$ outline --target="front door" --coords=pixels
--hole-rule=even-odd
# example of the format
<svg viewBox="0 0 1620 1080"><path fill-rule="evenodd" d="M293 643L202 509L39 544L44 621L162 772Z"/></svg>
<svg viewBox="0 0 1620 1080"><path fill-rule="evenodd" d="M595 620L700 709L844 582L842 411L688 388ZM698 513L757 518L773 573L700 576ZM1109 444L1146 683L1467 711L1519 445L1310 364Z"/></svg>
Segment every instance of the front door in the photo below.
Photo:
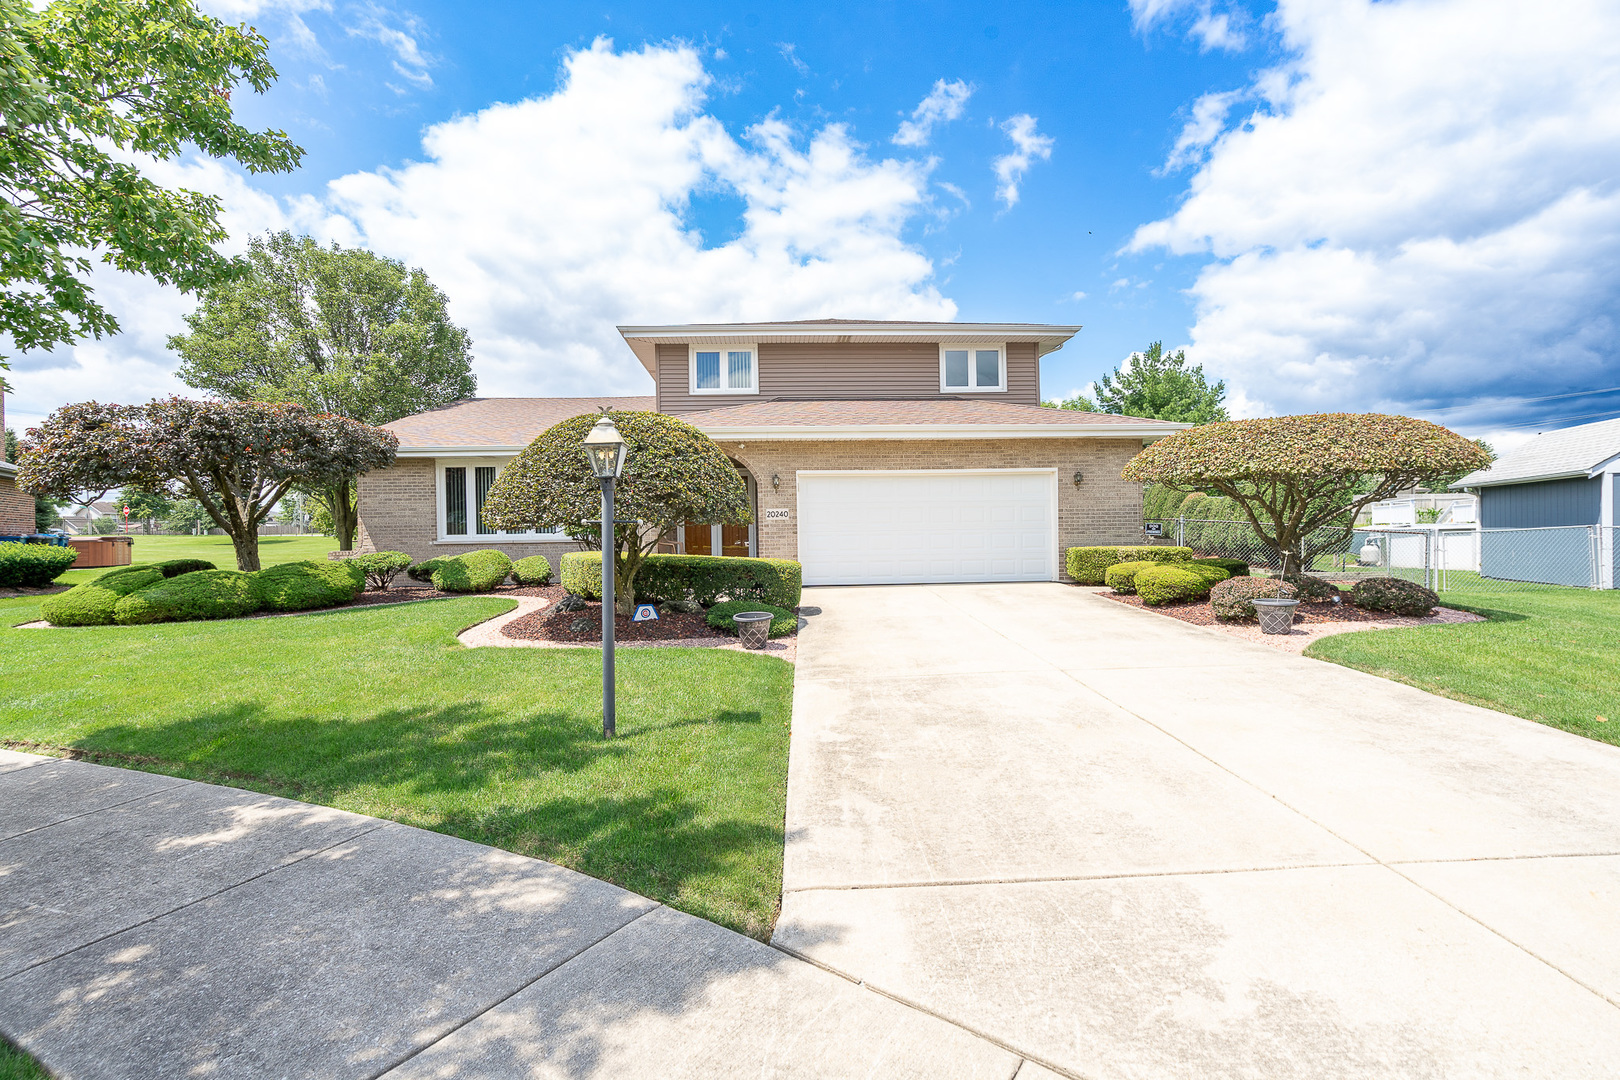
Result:
<svg viewBox="0 0 1620 1080"><path fill-rule="evenodd" d="M697 523L687 523L682 526L683 553L691 555L718 555L746 557L750 555L750 526L735 524L712 525Z"/></svg>

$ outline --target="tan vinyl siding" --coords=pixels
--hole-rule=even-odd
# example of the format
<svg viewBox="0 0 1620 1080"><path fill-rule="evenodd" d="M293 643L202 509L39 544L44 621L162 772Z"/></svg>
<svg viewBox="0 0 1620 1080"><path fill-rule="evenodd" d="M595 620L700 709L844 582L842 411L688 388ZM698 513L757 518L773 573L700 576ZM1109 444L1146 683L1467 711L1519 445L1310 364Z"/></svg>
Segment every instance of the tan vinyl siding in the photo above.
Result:
<svg viewBox="0 0 1620 1080"><path fill-rule="evenodd" d="M939 345L931 343L856 343L766 344L759 345L759 394L690 394L688 345L657 345L657 410L677 414L769 399L978 397L1015 404L1040 404L1039 365L1034 342L1007 342L1008 390L1002 393L940 393Z"/></svg>

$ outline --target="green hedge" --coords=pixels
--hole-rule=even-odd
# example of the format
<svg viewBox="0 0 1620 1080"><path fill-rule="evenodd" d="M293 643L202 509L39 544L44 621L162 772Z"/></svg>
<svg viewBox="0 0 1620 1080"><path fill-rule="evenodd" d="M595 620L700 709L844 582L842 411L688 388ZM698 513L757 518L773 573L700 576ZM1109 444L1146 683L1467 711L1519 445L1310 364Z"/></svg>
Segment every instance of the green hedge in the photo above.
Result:
<svg viewBox="0 0 1620 1080"><path fill-rule="evenodd" d="M1216 566L1226 571L1230 577L1249 576L1250 572L1250 565L1245 559L1212 557L1210 558L1195 558L1189 561L1196 565Z"/></svg>
<svg viewBox="0 0 1620 1080"><path fill-rule="evenodd" d="M517 560L512 564L511 576L518 585L526 587L547 585L552 581L553 569L548 559L543 555L537 554Z"/></svg>
<svg viewBox="0 0 1620 1080"><path fill-rule="evenodd" d="M158 568L147 566L130 568L107 574L93 581L45 598L41 605L41 616L54 626L112 625L115 621L115 610L119 601L128 594L164 581L164 576Z"/></svg>
<svg viewBox="0 0 1620 1080"><path fill-rule="evenodd" d="M512 570L512 561L505 553L495 549L483 549L442 560L431 576L432 584L440 590L459 593L478 593L492 591L506 579Z"/></svg>
<svg viewBox="0 0 1620 1080"><path fill-rule="evenodd" d="M259 610L263 602L257 574L226 570L204 570L185 574L144 587L123 597L115 606L115 622L124 625L176 621L231 618Z"/></svg>
<svg viewBox="0 0 1620 1080"><path fill-rule="evenodd" d="M709 609L705 619L710 626L735 635L739 632L733 618L736 614L753 611L769 612L773 617L770 625L769 636L775 638L795 633L798 627L798 617L795 612L772 605L750 600L731 600L718 603Z"/></svg>
<svg viewBox="0 0 1620 1080"><path fill-rule="evenodd" d="M49 585L62 573L71 567L77 556L75 549L46 544L0 542L0 587L22 587L41 588Z"/></svg>
<svg viewBox="0 0 1620 1080"><path fill-rule="evenodd" d="M306 560L275 565L258 571L255 576L265 609L277 611L298 611L329 607L350 602L364 589L366 572L350 560Z"/></svg>
<svg viewBox="0 0 1620 1080"><path fill-rule="evenodd" d="M1135 592L1134 580L1137 573L1155 563L1139 560L1117 563L1109 567L1105 575L1106 584L1116 593L1129 595Z"/></svg>
<svg viewBox="0 0 1620 1080"><path fill-rule="evenodd" d="M1338 586L1322 578L1304 574L1289 574L1284 579L1295 587L1300 598L1306 600L1330 600L1339 595L1341 591Z"/></svg>
<svg viewBox="0 0 1620 1080"><path fill-rule="evenodd" d="M723 598L756 601L760 604L789 609L798 606L802 589L802 566L793 560L716 556L654 554L646 557L636 575L636 599L654 602L689 599L709 608ZM599 551L568 552L561 558L561 583L567 592L590 599L601 599L601 560Z"/></svg>
<svg viewBox="0 0 1620 1080"><path fill-rule="evenodd" d="M411 566L407 570L407 576L413 580L426 584L431 584L433 575L450 557L442 556L422 561Z"/></svg>
<svg viewBox="0 0 1620 1080"><path fill-rule="evenodd" d="M1159 605L1179 600L1195 599L1208 595L1215 584L1228 578L1227 572L1219 567L1194 564L1190 562L1149 564L1134 575L1134 585L1136 592L1147 605Z"/></svg>
<svg viewBox="0 0 1620 1080"><path fill-rule="evenodd" d="M1070 578L1079 584L1099 585L1107 582L1107 570L1112 566L1125 562L1180 562L1190 560L1192 556L1191 548L1157 545L1135 545L1129 546L1109 545L1069 548L1066 552L1066 569Z"/></svg>
<svg viewBox="0 0 1620 1080"><path fill-rule="evenodd" d="M1399 578L1371 578L1357 583L1351 591L1351 597L1356 606L1373 611L1383 611L1406 616L1426 616L1440 603L1437 594L1418 583Z"/></svg>
<svg viewBox="0 0 1620 1080"><path fill-rule="evenodd" d="M384 551L355 555L346 560L348 564L359 569L364 578L366 588L373 590L385 590L389 588L393 579L402 571L406 570L412 563L411 557L406 553L394 551Z"/></svg>

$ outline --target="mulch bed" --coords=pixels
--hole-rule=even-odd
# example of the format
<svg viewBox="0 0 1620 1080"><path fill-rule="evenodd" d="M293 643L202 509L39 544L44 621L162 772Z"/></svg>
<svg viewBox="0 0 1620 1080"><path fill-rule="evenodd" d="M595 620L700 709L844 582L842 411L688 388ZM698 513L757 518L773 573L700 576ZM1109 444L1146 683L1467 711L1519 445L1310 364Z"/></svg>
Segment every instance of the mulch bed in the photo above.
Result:
<svg viewBox="0 0 1620 1080"><path fill-rule="evenodd" d="M43 596L65 591L73 586L58 584L54 584L45 587L7 586L0 589L0 599L6 599L26 597Z"/></svg>
<svg viewBox="0 0 1620 1080"><path fill-rule="evenodd" d="M601 642L601 604L589 601L586 608L578 611L554 611L548 608L516 619L501 628L502 634L515 639L580 643ZM733 637L709 625L702 614L660 614L659 619L640 622L621 616L615 618L615 637L618 642L660 641Z"/></svg>
<svg viewBox="0 0 1620 1080"><path fill-rule="evenodd" d="M1294 625L1331 623L1382 622L1392 619L1391 613L1366 611L1346 602L1335 604L1330 601L1302 601L1295 611ZM1118 602L1182 620L1197 625L1233 625L1232 621L1218 619L1208 601L1183 601L1154 606L1146 605L1139 596L1103 592L1104 596Z"/></svg>

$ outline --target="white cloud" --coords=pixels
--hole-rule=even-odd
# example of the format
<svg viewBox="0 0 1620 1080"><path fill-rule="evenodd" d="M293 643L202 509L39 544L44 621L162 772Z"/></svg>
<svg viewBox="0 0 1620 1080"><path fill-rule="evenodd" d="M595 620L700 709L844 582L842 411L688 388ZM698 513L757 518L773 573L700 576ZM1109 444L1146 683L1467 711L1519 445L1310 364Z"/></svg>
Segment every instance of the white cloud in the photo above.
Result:
<svg viewBox="0 0 1620 1080"><path fill-rule="evenodd" d="M1049 160L1055 140L1036 131L1037 119L1027 114L1018 114L999 125L1016 147L1013 152L995 158L991 164L998 181L996 196L1009 208L1018 202L1020 195L1019 186L1024 174L1035 160Z"/></svg>
<svg viewBox="0 0 1620 1080"><path fill-rule="evenodd" d="M1138 32L1145 32L1157 25L1192 18L1187 31L1198 40L1203 51L1218 49L1233 51L1240 50L1247 45L1247 36L1242 29L1247 20L1242 10L1234 8L1218 9L1213 0L1130 0L1133 23Z"/></svg>
<svg viewBox="0 0 1620 1080"><path fill-rule="evenodd" d="M961 80L947 81L938 79L928 94L913 111L910 118L902 122L892 139L893 144L918 148L928 144L934 126L960 118L975 87Z"/></svg>
<svg viewBox="0 0 1620 1080"><path fill-rule="evenodd" d="M1417 412L1477 396L1523 397L1561 389L1620 383L1620 330L1612 307L1620 277L1620 9L1599 0L1575 0L1530 11L1509 0L1282 1L1275 20L1293 59L1256 77L1247 91L1264 103L1242 126L1216 135L1195 116L1167 164L1211 146L1178 211L1138 230L1130 246L1213 255L1191 289L1198 313L1190 353L1270 409L1378 408ZM1481 428L1504 420L1477 416Z"/></svg>
<svg viewBox="0 0 1620 1080"><path fill-rule="evenodd" d="M801 77L808 76L811 72L809 65L797 55L795 43L778 43L778 49L783 58L789 62Z"/></svg>
<svg viewBox="0 0 1620 1080"><path fill-rule="evenodd" d="M1200 161L1207 149L1225 129L1227 115L1235 103L1246 95L1243 91L1210 92L1197 99L1191 109L1191 113L1159 174L1162 175Z"/></svg>
<svg viewBox="0 0 1620 1080"><path fill-rule="evenodd" d="M422 26L414 16L393 11L372 2L357 12L357 22L345 28L349 36L373 40L394 52L393 70L419 89L429 89L434 85L428 70L436 60L422 51L418 40L422 33ZM399 94L405 89L387 84Z"/></svg>
<svg viewBox="0 0 1620 1080"><path fill-rule="evenodd" d="M450 299L452 316L471 330L481 393L488 395L576 395L648 392L647 377L614 330L615 323L825 317L832 316L950 320L957 308L932 285L933 264L901 234L928 206L929 163L871 160L840 124L801 134L775 118L754 126L739 141L702 108L708 76L690 47L650 47L622 54L600 41L565 59L563 80L551 94L434 125L425 131L423 160L405 167L352 174L332 183L323 200L277 201L216 163L167 169L159 178L222 194L233 237L282 226L370 249L424 268ZM175 362L162 346L191 302L144 280L107 273L100 290L129 331L104 343L82 345L49 361L72 367L13 372L20 391L8 404L17 423L32 423L63 402L93 396L132 401L183 389L168 374ZM718 190L740 196L744 209L736 239L707 248L686 217L693 196Z"/></svg>

